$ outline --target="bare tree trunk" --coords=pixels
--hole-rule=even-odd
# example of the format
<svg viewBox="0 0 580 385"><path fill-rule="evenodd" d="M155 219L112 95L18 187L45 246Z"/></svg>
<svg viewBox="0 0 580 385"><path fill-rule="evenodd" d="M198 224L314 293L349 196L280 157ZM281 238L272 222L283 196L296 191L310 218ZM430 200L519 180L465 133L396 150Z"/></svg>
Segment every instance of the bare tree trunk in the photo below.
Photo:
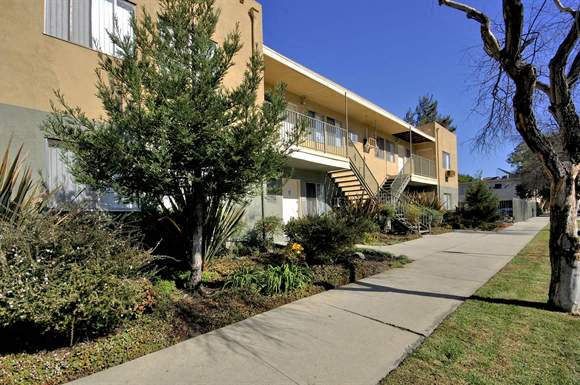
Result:
<svg viewBox="0 0 580 385"><path fill-rule="evenodd" d="M578 235L577 208L575 186L576 173L573 171L568 173L564 179L553 181L551 186L550 217L550 259L552 272L549 293L549 304L580 316L580 243Z"/></svg>
<svg viewBox="0 0 580 385"><path fill-rule="evenodd" d="M199 198L194 200L193 215L193 222L191 240L191 263L192 273L190 283L191 289L197 289L201 283L202 279L203 261L203 202Z"/></svg>

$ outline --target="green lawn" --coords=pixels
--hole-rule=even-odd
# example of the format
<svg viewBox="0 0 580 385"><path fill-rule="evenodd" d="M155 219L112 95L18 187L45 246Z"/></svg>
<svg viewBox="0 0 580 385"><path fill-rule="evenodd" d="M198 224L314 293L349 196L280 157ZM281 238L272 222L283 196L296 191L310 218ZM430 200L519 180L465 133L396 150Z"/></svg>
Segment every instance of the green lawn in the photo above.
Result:
<svg viewBox="0 0 580 385"><path fill-rule="evenodd" d="M580 318L546 309L544 305L546 299L549 279L548 240L548 231L544 228L514 260L477 292L474 297L458 308L423 344L420 348L403 362L401 366L381 381L380 385L463 384L530 384L539 385L580 384Z"/></svg>

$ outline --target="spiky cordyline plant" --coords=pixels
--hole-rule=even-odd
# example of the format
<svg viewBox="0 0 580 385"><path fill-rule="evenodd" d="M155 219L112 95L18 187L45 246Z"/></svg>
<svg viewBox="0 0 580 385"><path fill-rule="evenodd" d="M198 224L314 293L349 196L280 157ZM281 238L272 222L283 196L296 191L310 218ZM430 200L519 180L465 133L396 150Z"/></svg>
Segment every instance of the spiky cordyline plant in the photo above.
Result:
<svg viewBox="0 0 580 385"><path fill-rule="evenodd" d="M10 143L4 152L0 168L0 221L12 223L18 223L26 212L34 210L38 210L42 203L43 199L41 184L33 179L31 168L24 164L21 145L14 158L10 159Z"/></svg>

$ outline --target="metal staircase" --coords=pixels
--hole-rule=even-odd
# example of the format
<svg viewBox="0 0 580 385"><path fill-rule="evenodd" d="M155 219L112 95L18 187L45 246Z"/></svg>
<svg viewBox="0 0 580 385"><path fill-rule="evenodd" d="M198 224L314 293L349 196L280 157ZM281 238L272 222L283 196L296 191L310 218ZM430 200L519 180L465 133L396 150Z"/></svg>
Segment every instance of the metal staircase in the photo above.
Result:
<svg viewBox="0 0 580 385"><path fill-rule="evenodd" d="M350 169L345 169L329 172L329 176L342 194L342 198L348 201L372 199L378 203L392 205L395 210L394 224L403 231L423 234L431 231L431 215L423 211L416 223L411 223L408 219L408 208L410 203L404 192L411 179L412 169L412 159L407 160L398 174L393 178L386 177L382 184L378 183L364 159L352 141L347 139L347 154L350 164Z"/></svg>

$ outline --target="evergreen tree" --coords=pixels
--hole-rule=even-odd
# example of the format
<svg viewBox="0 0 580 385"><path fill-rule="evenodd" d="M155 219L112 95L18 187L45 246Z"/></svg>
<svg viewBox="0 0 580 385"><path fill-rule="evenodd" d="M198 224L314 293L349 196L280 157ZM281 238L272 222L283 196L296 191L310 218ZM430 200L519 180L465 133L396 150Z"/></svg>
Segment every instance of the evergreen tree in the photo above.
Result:
<svg viewBox="0 0 580 385"><path fill-rule="evenodd" d="M257 102L258 91L262 83L263 65L261 55L255 53L249 61L241 84L230 89L224 87L223 80L242 46L237 28L218 45L212 40L220 14L212 0L161 0L159 13L154 18L143 9L144 19L131 21L135 38L123 37L117 32L110 35L114 43L119 49L118 58L100 55L97 84L98 94L105 112L104 119L90 119L78 108L70 107L57 91L59 103L45 124L45 131L50 136L61 140L63 147L73 155L69 166L78 181L99 189L111 189L129 200L140 204L142 208L156 208L171 216L184 236L184 249L188 251L192 272L192 287L199 286L204 262L204 252L210 232L204 227L225 201L243 202L265 179L279 176L289 149L296 142L301 130L281 143L279 129L286 105L282 85L266 95L269 102L260 106Z"/></svg>
<svg viewBox="0 0 580 385"><path fill-rule="evenodd" d="M442 125L454 133L457 129L453 124L453 118L449 115L441 115L438 111L438 102L434 99L433 95L425 95L420 97L416 106L414 109L409 109L405 116L405 121L412 124L417 127L429 123L436 122Z"/></svg>
<svg viewBox="0 0 580 385"><path fill-rule="evenodd" d="M499 218L498 209L499 200L498 199L484 182L480 180L474 181L466 192L465 201L464 215L466 219L471 220L474 225L493 222Z"/></svg>

